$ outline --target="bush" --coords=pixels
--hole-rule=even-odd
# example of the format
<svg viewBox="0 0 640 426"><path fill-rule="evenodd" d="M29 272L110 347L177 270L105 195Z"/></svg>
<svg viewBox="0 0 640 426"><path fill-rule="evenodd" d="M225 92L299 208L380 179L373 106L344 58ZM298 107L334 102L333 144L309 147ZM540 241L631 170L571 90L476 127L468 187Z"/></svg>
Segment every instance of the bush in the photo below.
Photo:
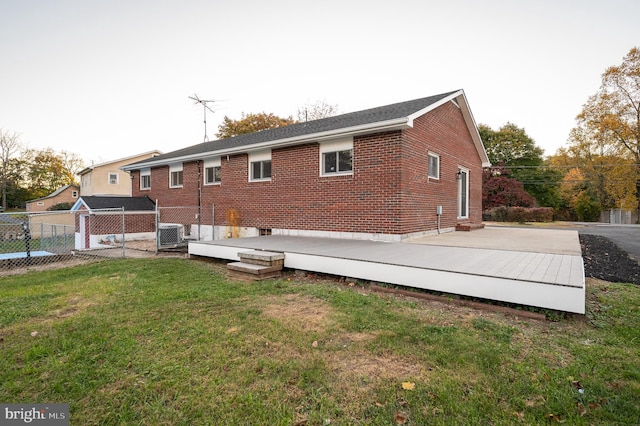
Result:
<svg viewBox="0 0 640 426"><path fill-rule="evenodd" d="M553 222L554 212L553 208L547 207L526 208L524 207L511 207L501 206L485 211L483 214L483 220L502 222L516 222L520 223L529 222Z"/></svg>

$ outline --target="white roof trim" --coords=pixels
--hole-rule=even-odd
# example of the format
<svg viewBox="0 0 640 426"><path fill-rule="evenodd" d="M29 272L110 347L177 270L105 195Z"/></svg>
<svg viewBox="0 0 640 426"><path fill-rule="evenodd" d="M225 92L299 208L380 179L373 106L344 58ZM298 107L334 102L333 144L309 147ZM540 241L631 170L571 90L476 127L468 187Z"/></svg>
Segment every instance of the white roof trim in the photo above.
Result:
<svg viewBox="0 0 640 426"><path fill-rule="evenodd" d="M219 150L179 157L157 161L150 160L145 162L121 167L122 170L127 171L136 170L147 167L162 166L181 161L183 162L201 160L208 157L215 156L231 155L241 153L245 153L288 146L310 142L314 142L348 136L352 136L373 131L399 130L404 128L411 127L406 117L402 118L338 129L317 133L270 141L244 146L235 147L224 150Z"/></svg>
<svg viewBox="0 0 640 426"><path fill-rule="evenodd" d="M443 105L452 100L456 101L462 112L465 122L482 163L482 167L487 167L491 165L478 131L477 126L469 107L464 90L459 90L446 97L408 116L385 121L372 123L293 137L226 149L199 153L157 161L152 158L147 161L133 165L126 165L119 168L127 172L148 167L163 166L173 163L201 160L214 156L230 155L283 147L310 142L316 142L378 131L400 130L412 127L415 119Z"/></svg>

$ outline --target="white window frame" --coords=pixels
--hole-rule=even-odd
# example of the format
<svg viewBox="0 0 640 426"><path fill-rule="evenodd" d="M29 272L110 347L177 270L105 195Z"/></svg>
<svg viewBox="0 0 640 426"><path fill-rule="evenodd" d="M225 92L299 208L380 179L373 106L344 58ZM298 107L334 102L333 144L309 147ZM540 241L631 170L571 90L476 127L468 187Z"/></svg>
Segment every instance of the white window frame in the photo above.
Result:
<svg viewBox="0 0 640 426"><path fill-rule="evenodd" d="M320 176L325 177L340 175L353 175L354 165L353 158L353 138L349 138L333 141L320 143L319 152L319 159L320 171L319 169ZM343 151L351 151L351 170L330 172L325 172L325 155L329 153L338 153Z"/></svg>
<svg viewBox="0 0 640 426"><path fill-rule="evenodd" d="M458 219L469 219L469 198L469 169L462 167L458 167L458 172L456 173L461 173L460 178L457 178L457 183L458 193L457 197L458 211Z"/></svg>
<svg viewBox="0 0 640 426"><path fill-rule="evenodd" d="M179 188L183 187L184 178L183 173L183 164L181 163L174 163L169 166L169 188ZM173 181L173 174L180 172L181 180L182 181L178 184L174 184Z"/></svg>
<svg viewBox="0 0 640 426"><path fill-rule="evenodd" d="M439 180L440 178L440 155L430 152L428 154L428 178L430 179ZM435 159L436 163L436 168L435 173L432 169L431 165L432 159Z"/></svg>
<svg viewBox="0 0 640 426"><path fill-rule="evenodd" d="M139 181L140 186L140 190L150 190L151 188L151 172L150 168L145 168L140 171L140 183ZM147 186L143 185L144 176L148 178L148 184Z"/></svg>
<svg viewBox="0 0 640 426"><path fill-rule="evenodd" d="M264 177L254 178L253 173L253 164L258 162L262 163L267 162L271 163L271 150L265 151L249 153L248 158L248 172L249 182L271 181L271 178L273 170L271 169L270 177ZM261 165L261 172L263 169L263 165Z"/></svg>
<svg viewBox="0 0 640 426"><path fill-rule="evenodd" d="M73 192L72 190L72 198L77 198L78 196L78 191L74 190Z"/></svg>
<svg viewBox="0 0 640 426"><path fill-rule="evenodd" d="M45 203L41 201L39 201L38 203L37 201L37 206L44 206Z"/></svg>
<svg viewBox="0 0 640 426"><path fill-rule="evenodd" d="M119 174L114 172L108 172L108 184L111 185L118 185L119 183ZM115 177L114 182L112 182L112 177Z"/></svg>
<svg viewBox="0 0 640 426"><path fill-rule="evenodd" d="M212 159L208 159L204 161L204 166L203 181L204 185L220 185L222 180L215 180L216 172L217 167L219 171L221 167L221 161L220 157ZM208 169L213 168L213 181L208 181Z"/></svg>

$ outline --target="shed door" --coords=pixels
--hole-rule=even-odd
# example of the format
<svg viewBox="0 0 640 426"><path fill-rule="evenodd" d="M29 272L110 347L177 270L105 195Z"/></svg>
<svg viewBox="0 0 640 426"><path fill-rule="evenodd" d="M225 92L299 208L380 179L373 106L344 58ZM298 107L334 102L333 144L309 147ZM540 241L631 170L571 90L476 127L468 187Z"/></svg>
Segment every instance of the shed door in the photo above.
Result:
<svg viewBox="0 0 640 426"><path fill-rule="evenodd" d="M82 249L86 249L90 248L90 224L89 215L80 215L80 238L82 242Z"/></svg>

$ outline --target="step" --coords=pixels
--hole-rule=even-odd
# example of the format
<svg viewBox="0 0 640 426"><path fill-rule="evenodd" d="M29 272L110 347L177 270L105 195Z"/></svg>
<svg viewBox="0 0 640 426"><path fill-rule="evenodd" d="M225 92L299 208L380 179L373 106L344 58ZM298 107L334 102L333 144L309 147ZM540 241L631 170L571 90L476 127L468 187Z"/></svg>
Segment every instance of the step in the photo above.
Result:
<svg viewBox="0 0 640 426"><path fill-rule="evenodd" d="M455 230L458 231L471 231L477 229L482 229L485 227L484 223L460 223L456 225Z"/></svg>
<svg viewBox="0 0 640 426"><path fill-rule="evenodd" d="M282 268L284 264L284 260L285 256L284 253L267 251L255 250L251 250L253 251L239 252L238 255L242 263L267 266L278 266Z"/></svg>
<svg viewBox="0 0 640 426"><path fill-rule="evenodd" d="M259 265L241 262L233 262L227 264L228 277L248 281L254 281L272 278L281 277L282 265L271 266L263 265Z"/></svg>

